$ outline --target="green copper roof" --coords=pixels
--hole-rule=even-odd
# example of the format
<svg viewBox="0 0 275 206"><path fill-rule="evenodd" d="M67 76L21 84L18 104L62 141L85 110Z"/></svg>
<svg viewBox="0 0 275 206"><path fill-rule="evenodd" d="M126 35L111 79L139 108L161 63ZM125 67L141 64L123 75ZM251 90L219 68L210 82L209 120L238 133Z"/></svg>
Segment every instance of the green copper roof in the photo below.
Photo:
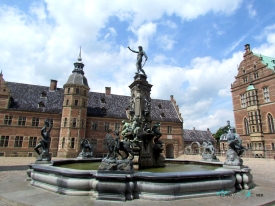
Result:
<svg viewBox="0 0 275 206"><path fill-rule="evenodd" d="M254 90L255 89L254 85L250 84L247 88L246 90L249 91L250 90Z"/></svg>
<svg viewBox="0 0 275 206"><path fill-rule="evenodd" d="M259 54L253 53L255 56L262 57L262 60L261 60L263 64L267 65L268 68L273 70L274 72L275 70L275 57L270 57Z"/></svg>

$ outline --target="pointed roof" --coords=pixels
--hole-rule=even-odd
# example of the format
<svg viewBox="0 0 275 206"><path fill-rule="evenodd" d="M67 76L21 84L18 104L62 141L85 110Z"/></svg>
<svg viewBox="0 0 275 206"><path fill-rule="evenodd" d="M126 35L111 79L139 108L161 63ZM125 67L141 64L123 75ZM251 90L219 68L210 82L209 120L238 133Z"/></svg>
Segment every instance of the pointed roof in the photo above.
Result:
<svg viewBox="0 0 275 206"><path fill-rule="evenodd" d="M79 57L77 59L78 61L74 63L74 69L68 79L65 85L69 84L80 85L86 86L89 87L87 79L84 75L84 70L83 72L84 64L82 63L81 50L81 46L80 48Z"/></svg>

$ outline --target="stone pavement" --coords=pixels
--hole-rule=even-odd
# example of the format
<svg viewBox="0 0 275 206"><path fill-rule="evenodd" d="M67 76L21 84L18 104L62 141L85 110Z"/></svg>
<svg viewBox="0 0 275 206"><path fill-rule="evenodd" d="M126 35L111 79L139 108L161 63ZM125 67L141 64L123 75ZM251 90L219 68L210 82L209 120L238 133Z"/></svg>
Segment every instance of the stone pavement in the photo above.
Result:
<svg viewBox="0 0 275 206"><path fill-rule="evenodd" d="M213 206L217 205L221 206L236 205L247 205L251 206L262 205L275 205L275 160L258 159L254 159L243 158L245 165L249 166L252 170L251 172L254 178L255 188L249 191L244 190L235 194L234 196L228 196L224 197L216 196L185 199L170 201L162 201L136 200L124 202L104 201L99 201L90 196L70 196L62 195L38 188L30 186L29 182L25 180L27 176L24 167L29 164L35 161L35 158L0 157L0 206L31 205L52 206L58 205L59 206L76 206L74 205L83 206L87 205L106 206L110 205L115 206L133 205L136 206L140 205L161 206L187 205L194 206L200 205ZM183 155L177 159L185 159L197 161L201 159L201 156ZM219 157L220 161L225 158Z"/></svg>

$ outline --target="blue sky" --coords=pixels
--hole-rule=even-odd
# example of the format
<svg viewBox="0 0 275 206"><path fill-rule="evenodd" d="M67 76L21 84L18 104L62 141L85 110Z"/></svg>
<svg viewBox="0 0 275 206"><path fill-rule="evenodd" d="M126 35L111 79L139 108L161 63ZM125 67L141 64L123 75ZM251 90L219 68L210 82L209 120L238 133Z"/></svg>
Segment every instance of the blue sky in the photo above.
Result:
<svg viewBox="0 0 275 206"><path fill-rule="evenodd" d="M0 0L0 40L1 44L0 55L0 64L6 81L20 82L30 84L49 85L50 79L58 79L58 87L63 87L73 68L73 64L77 59L81 45L85 76L89 79L90 91L103 92L106 86L112 87L112 94L130 95L130 91L128 87L134 79L136 55L127 50L128 45L136 51L141 44L149 58L144 68L148 76L149 83L154 84L150 97L160 99L170 99L170 95L174 95L183 117L185 130L195 128L201 130L209 129L214 133L229 120L234 124L230 86L234 81L237 74L237 65L241 62L245 44L250 43L252 51L269 56L275 57L275 0L262 1L250 0L171 0L167 1L153 0L149 1L141 0L114 0L110 1L104 0L57 0L32 1L28 0Z"/></svg>

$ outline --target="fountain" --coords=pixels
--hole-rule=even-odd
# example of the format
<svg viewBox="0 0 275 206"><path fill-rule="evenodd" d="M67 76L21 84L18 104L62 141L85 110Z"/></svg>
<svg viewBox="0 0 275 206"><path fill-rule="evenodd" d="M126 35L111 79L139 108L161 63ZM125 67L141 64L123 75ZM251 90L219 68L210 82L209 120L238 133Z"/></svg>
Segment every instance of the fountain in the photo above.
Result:
<svg viewBox="0 0 275 206"><path fill-rule="evenodd" d="M129 86L131 90L131 98L127 112L129 120L121 122L124 124L121 134L123 139L120 139L119 131L113 131L109 130L105 137L105 141L108 147L108 155L103 159L92 158L86 159L71 159L60 161L54 161L50 164L33 164L28 172L31 181L30 185L39 187L62 194L71 195L89 195L100 200L117 200L122 201L138 199L163 200L174 200L182 198L199 197L203 196L216 195L221 190L226 191L230 194L236 191L236 170L226 168L215 170L202 171L176 172L142 172L138 169L165 167L165 162L183 163L188 163L188 161L181 161L165 160L162 154L163 148L163 143L161 139L162 134L159 130L160 122L156 122L151 128L151 102L150 93L152 85L147 82L147 77L141 65L143 55L148 59L141 46L138 51L130 50L138 54L137 65L137 72L134 77L134 82ZM79 162L100 162L99 170L80 170L57 167L65 164ZM222 166L220 163L210 162L204 164Z"/></svg>

